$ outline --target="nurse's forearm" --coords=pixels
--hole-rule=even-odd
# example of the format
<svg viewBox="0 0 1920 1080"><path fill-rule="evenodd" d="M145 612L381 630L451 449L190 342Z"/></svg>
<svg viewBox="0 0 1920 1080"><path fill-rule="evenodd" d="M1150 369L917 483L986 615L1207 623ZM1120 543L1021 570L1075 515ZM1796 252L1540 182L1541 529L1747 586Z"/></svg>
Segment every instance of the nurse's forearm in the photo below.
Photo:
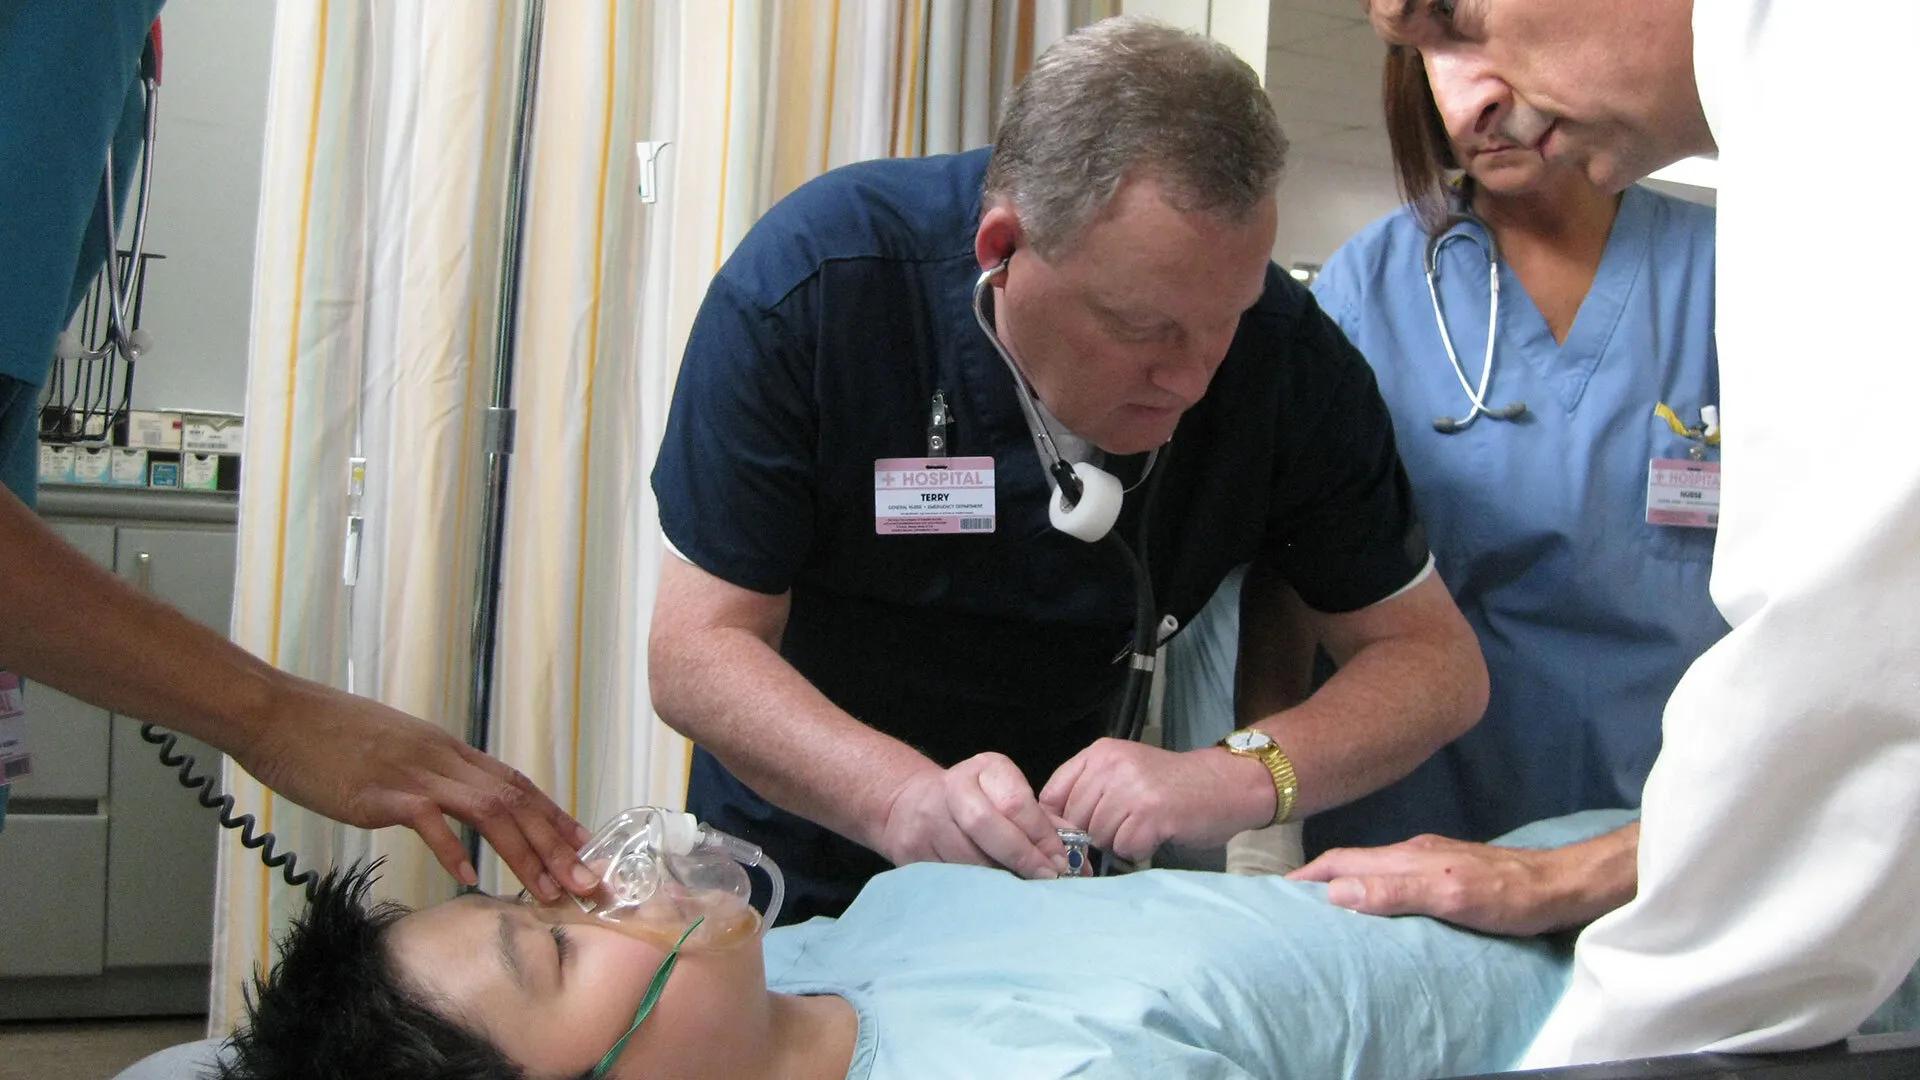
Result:
<svg viewBox="0 0 1920 1080"><path fill-rule="evenodd" d="M917 772L940 770L934 762L905 744L868 727L831 703L761 638L743 628L717 627L683 634L654 635L650 651L653 703L663 720L716 755L741 780L779 807L817 822L872 849L881 850L881 829L895 793Z"/></svg>
<svg viewBox="0 0 1920 1080"><path fill-rule="evenodd" d="M1553 929L1579 928L1632 900L1637 891L1638 875L1637 851L1640 825L1637 821L1612 832L1542 854L1550 855L1555 887L1548 891L1553 900L1548 921Z"/></svg>
<svg viewBox="0 0 1920 1080"><path fill-rule="evenodd" d="M243 754L257 735L287 677L219 635L117 577L64 542L12 494L0 488L0 593L7 609L0 617L0 667L119 714L152 722L198 737L230 753Z"/></svg>

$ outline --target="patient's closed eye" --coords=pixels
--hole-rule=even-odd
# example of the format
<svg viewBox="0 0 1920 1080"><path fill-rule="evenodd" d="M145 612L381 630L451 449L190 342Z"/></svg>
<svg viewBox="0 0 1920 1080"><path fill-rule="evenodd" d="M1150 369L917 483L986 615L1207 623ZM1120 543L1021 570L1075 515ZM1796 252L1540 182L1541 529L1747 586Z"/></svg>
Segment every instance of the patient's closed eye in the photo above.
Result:
<svg viewBox="0 0 1920 1080"><path fill-rule="evenodd" d="M564 969L571 960L574 954L574 944L566 930L558 925L550 926L550 935L554 941L560 966Z"/></svg>

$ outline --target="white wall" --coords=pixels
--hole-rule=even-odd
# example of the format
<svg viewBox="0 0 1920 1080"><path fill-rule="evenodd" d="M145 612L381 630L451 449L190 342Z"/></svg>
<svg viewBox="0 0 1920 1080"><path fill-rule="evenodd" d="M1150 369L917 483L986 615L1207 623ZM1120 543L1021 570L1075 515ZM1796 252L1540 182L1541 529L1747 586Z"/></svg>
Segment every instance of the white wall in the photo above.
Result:
<svg viewBox="0 0 1920 1080"><path fill-rule="evenodd" d="M238 412L243 406L254 243L274 5L256 0L173 0L162 10L165 56L147 250L168 256L152 265L142 322L154 337L153 352L137 366L134 407L185 407Z"/></svg>
<svg viewBox="0 0 1920 1080"><path fill-rule="evenodd" d="M1290 144L1287 167L1281 182L1278 229L1273 257L1284 267L1301 262L1320 264L1363 226L1399 207L1380 97L1384 49L1359 5L1347 0L1271 0L1266 87Z"/></svg>
<svg viewBox="0 0 1920 1080"><path fill-rule="evenodd" d="M1279 221L1273 259L1285 268L1296 262L1323 263L1339 246L1366 225L1401 205L1391 172L1384 168L1368 167L1309 156L1290 155L1279 189Z"/></svg>

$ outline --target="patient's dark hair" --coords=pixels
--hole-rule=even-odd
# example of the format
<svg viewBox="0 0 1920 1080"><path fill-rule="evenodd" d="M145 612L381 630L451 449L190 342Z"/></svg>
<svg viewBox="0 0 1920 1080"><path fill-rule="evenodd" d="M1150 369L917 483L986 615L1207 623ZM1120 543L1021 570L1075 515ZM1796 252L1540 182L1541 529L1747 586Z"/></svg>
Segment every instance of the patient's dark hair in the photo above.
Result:
<svg viewBox="0 0 1920 1080"><path fill-rule="evenodd" d="M222 1080L313 1080L349 1077L365 1080L524 1080L526 1073L482 1035L462 1027L434 1011L425 995L406 985L393 968L386 949L387 930L410 910L391 901L369 906L366 898L381 861L330 871L317 883L305 912L278 943L279 959L264 980L256 975L246 997L248 1023L233 1035L218 1076Z"/></svg>

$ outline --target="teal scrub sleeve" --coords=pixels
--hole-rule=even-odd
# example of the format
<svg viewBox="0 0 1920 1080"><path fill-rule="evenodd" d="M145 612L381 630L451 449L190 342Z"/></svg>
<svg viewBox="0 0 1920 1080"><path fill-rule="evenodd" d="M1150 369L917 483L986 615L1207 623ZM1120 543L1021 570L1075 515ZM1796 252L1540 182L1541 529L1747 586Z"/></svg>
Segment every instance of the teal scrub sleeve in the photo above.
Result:
<svg viewBox="0 0 1920 1080"><path fill-rule="evenodd" d="M118 195L121 205L138 160L145 113L137 69L148 33L162 0L10 0L0 6L0 192L5 201L0 218L0 373L38 387L47 379L55 344L103 260L107 244L100 202L107 144L114 140Z"/></svg>

